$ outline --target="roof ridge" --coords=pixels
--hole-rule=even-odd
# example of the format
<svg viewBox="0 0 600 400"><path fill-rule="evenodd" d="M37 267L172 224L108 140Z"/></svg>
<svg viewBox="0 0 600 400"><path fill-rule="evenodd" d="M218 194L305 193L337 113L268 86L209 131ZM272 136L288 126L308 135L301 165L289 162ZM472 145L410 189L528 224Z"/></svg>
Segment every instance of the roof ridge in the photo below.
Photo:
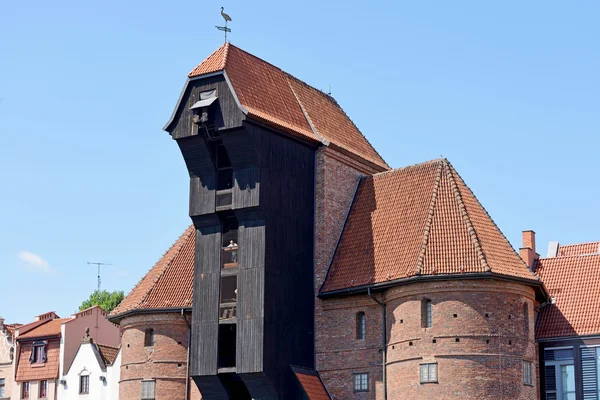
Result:
<svg viewBox="0 0 600 400"><path fill-rule="evenodd" d="M130 308L135 309L139 307L148 297L154 287L154 285L164 274L166 270L184 245L185 241L181 240L186 236L190 236L191 232L190 228L193 226L191 224L184 232L175 242L165 253L157 263L179 242L181 242L178 247L169 260L166 260L165 264L161 272L157 275L152 284L143 295L139 301ZM152 267L148 272L135 286L130 293L132 293L137 287L152 270Z"/></svg>
<svg viewBox="0 0 600 400"><path fill-rule="evenodd" d="M579 243L568 244L562 245L559 242L559 248L562 247L580 246L592 244L596 244L600 243L600 240L595 240L597 241L591 241Z"/></svg>
<svg viewBox="0 0 600 400"><path fill-rule="evenodd" d="M189 78L191 74L193 74L196 69L211 58L212 57L219 51L223 49L224 53L218 70L216 71L220 71L224 69L228 51L229 47L229 43L220 46L216 49L203 60L192 69L187 75ZM197 79L197 76L192 77ZM205 74L201 74L200 76L204 75Z"/></svg>
<svg viewBox="0 0 600 400"><path fill-rule="evenodd" d="M420 275L422 271L423 264L429 240L430 232L436 205L437 201L438 194L441 183L444 166L443 160L439 160L439 164L433 189L429 208L429 212L427 217L425 229L423 236L423 239L419 255L417 259L417 263L415 271L415 275Z"/></svg>
<svg viewBox="0 0 600 400"><path fill-rule="evenodd" d="M591 253L587 254L579 254L560 256L540 258L539 260L545 260L564 259L572 258L585 257L596 256L600 256L600 253Z"/></svg>
<svg viewBox="0 0 600 400"><path fill-rule="evenodd" d="M318 131L315 126L300 100L290 81L290 74L285 74L286 81L300 108L311 129L319 141L328 146L329 141L322 136Z"/></svg>
<svg viewBox="0 0 600 400"><path fill-rule="evenodd" d="M225 69L228 58L228 54L230 46L230 42L226 42L224 46L223 56L221 62L220 66L220 70L224 70Z"/></svg>
<svg viewBox="0 0 600 400"><path fill-rule="evenodd" d="M417 163L405 166L376 173L370 175L367 177L378 178L387 174L390 174L414 168L437 163L445 159L443 158L438 158L436 159L429 160L419 163Z"/></svg>
<svg viewBox="0 0 600 400"><path fill-rule="evenodd" d="M481 208L485 213L488 218L504 240L513 253L521 263L530 273L532 277L539 281L540 279L537 275L530 270L502 231L498 226L494 220L490 215L485 207L481 203L477 197L473 192L469 186L465 183L461 176L457 172L458 179L460 179L462 183ZM447 162L452 171L456 171L455 170L451 163L448 160Z"/></svg>
<svg viewBox="0 0 600 400"><path fill-rule="evenodd" d="M447 170L447 175L450 182L451 189L453 192L462 216L463 222L466 224L469 235L477 253L482 266L486 272L491 272L491 269L487 262L487 260L482 248L481 243L476 230L473 225L459 189L453 175L453 169L447 159L444 159L445 167Z"/></svg>

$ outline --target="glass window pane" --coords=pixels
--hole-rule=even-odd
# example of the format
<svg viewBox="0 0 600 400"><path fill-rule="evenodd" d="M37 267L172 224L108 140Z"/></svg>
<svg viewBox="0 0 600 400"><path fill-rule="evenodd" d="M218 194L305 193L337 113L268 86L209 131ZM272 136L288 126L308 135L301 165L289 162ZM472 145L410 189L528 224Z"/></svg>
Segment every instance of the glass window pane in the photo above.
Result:
<svg viewBox="0 0 600 400"><path fill-rule="evenodd" d="M575 393L576 389L575 384L575 380L574 365L562 365L561 368L562 395L564 400L568 400L572 399L575 400Z"/></svg>
<svg viewBox="0 0 600 400"><path fill-rule="evenodd" d="M429 377L428 370L428 366L425 364L424 364L420 366L421 372L421 381L424 382L428 381L428 375Z"/></svg>
<svg viewBox="0 0 600 400"><path fill-rule="evenodd" d="M432 381L437 381L437 364L430 364L429 367L429 380Z"/></svg>
<svg viewBox="0 0 600 400"><path fill-rule="evenodd" d="M555 360L573 359L573 349L561 349L559 350L554 350Z"/></svg>

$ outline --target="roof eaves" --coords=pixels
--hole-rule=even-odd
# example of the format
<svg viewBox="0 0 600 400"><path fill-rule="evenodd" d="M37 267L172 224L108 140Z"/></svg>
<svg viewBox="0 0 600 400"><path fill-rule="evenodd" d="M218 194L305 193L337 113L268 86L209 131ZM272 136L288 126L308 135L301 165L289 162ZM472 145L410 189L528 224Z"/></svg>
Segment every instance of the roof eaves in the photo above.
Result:
<svg viewBox="0 0 600 400"><path fill-rule="evenodd" d="M423 236L423 240L417 262L415 270L415 275L420 275L422 271L424 261L429 239L430 232L434 214L443 171L444 167L444 163L442 159L439 162L438 170L436 174L436 178L432 192L428 215Z"/></svg>
<svg viewBox="0 0 600 400"><path fill-rule="evenodd" d="M491 269L487 262L487 260L483 251L480 240L470 218L459 189L454 178L453 169L447 159L443 159L444 164L451 187L460 210L463 221L467 226L468 232L473 245L478 255L481 265L486 272L491 272Z"/></svg>
<svg viewBox="0 0 600 400"><path fill-rule="evenodd" d="M181 307L159 308L149 308L145 309L135 308L129 309L118 314L111 315L107 316L109 321L118 324L123 318L134 315L139 314L146 314L169 313L192 312L192 307Z"/></svg>

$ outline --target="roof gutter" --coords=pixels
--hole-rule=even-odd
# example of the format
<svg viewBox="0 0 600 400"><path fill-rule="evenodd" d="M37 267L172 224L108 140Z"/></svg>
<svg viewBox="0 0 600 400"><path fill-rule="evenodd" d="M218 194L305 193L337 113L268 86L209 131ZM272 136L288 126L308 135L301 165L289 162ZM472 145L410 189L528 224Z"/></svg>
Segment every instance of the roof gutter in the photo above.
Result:
<svg viewBox="0 0 600 400"><path fill-rule="evenodd" d="M113 315L109 315L107 318L109 321L114 323L119 324L122 319L126 317L138 314L145 314L168 313L172 313L191 312L193 307L179 307L177 308L163 308L141 309L134 309L126 311L125 312Z"/></svg>
<svg viewBox="0 0 600 400"><path fill-rule="evenodd" d="M434 281L463 280L493 279L523 283L536 289L536 293L542 300L546 301L549 296L547 290L542 282L524 278L512 277L491 273L479 273L456 275L444 274L446 275L436 275L416 276L385 282L342 289L319 293L318 297L322 299L339 297L357 294L369 294L371 290L376 291L380 291L395 287L419 282Z"/></svg>

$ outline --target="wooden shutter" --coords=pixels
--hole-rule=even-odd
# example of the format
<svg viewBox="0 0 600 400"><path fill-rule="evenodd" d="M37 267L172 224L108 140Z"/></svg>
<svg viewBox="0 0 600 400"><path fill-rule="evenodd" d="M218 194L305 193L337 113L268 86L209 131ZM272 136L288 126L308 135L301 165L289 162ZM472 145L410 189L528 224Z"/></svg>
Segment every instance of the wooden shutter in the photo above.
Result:
<svg viewBox="0 0 600 400"><path fill-rule="evenodd" d="M580 349L581 353L582 374L583 388L583 400L598 400L598 375L597 370L598 366L596 360L596 347L586 347L582 346Z"/></svg>

